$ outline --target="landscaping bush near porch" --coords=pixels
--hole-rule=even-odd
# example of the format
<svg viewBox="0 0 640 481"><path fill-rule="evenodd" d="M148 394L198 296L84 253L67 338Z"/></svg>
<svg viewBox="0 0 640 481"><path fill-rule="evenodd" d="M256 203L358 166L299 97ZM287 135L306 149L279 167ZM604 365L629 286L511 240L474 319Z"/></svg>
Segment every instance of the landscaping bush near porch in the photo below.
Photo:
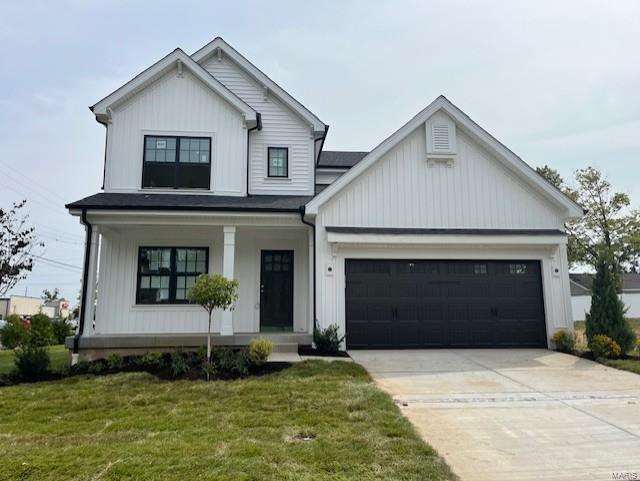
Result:
<svg viewBox="0 0 640 481"><path fill-rule="evenodd" d="M260 480L332 481L337 480L389 480L422 481L455 479L439 456L419 438L389 397L377 389L363 369L355 363L312 361L298 364L274 374L231 381L166 381L144 372L115 374L107 376L77 376L57 381L0 388L0 480L54 481L99 479L103 481L126 480L162 481L167 480L239 481Z"/></svg>

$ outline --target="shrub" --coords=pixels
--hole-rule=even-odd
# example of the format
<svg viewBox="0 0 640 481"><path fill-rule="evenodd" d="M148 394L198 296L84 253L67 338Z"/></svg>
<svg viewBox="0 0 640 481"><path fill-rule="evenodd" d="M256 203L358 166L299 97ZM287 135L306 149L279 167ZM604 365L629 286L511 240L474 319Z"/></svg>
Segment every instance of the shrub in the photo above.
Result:
<svg viewBox="0 0 640 481"><path fill-rule="evenodd" d="M589 343L595 335L603 334L614 340L620 347L623 353L628 352L633 347L635 336L631 327L625 318L625 307L618 295L618 288L620 283L619 274L619 268L610 250L602 249L598 254L596 266L596 274L593 280L592 289L592 296L590 312L586 316L586 336Z"/></svg>
<svg viewBox="0 0 640 481"><path fill-rule="evenodd" d="M107 367L105 363L101 360L97 360L89 363L88 364L87 372L91 374L95 374L97 375L102 373L105 369Z"/></svg>
<svg viewBox="0 0 640 481"><path fill-rule="evenodd" d="M28 330L24 323L19 316L14 314L7 317L5 326L0 331L0 342L2 346L8 349L14 349L19 346L26 344L28 337Z"/></svg>
<svg viewBox="0 0 640 481"><path fill-rule="evenodd" d="M92 363L85 361L80 361L74 365L73 364L70 368L70 372L73 374L85 374L89 372L90 367Z"/></svg>
<svg viewBox="0 0 640 481"><path fill-rule="evenodd" d="M73 331L71 327L67 322L66 319L53 319L51 323L53 338L54 343L59 344L64 344L66 337L73 335Z"/></svg>
<svg viewBox="0 0 640 481"><path fill-rule="evenodd" d="M622 354L621 348L617 342L606 335L602 334L598 334L593 336L589 343L589 346L595 358L605 358L609 359L618 357Z"/></svg>
<svg viewBox="0 0 640 481"><path fill-rule="evenodd" d="M113 353L106 357L105 361L107 369L117 371L122 369L124 366L124 361L123 357L116 353Z"/></svg>
<svg viewBox="0 0 640 481"><path fill-rule="evenodd" d="M45 347L38 346L25 345L15 350L15 365L20 375L25 378L28 379L36 377L46 372L50 363L49 355Z"/></svg>
<svg viewBox="0 0 640 481"><path fill-rule="evenodd" d="M269 340L265 339L252 339L249 344L249 350L248 354L250 362L256 366L264 365L271 354L273 349L273 342Z"/></svg>
<svg viewBox="0 0 640 481"><path fill-rule="evenodd" d="M180 377L188 373L191 369L190 356L186 353L182 351L176 351L171 354L171 373L173 377Z"/></svg>
<svg viewBox="0 0 640 481"><path fill-rule="evenodd" d="M213 362L206 359L202 362L202 370L207 380L217 375L217 368L214 362Z"/></svg>
<svg viewBox="0 0 640 481"><path fill-rule="evenodd" d="M216 374L225 377L246 376L249 371L250 361L247 349L234 349L223 347L215 349L212 353L211 362L215 368Z"/></svg>
<svg viewBox="0 0 640 481"><path fill-rule="evenodd" d="M561 352L571 352L575 349L576 339L574 333L566 330L560 330L555 332L551 340L555 345L557 350Z"/></svg>
<svg viewBox="0 0 640 481"><path fill-rule="evenodd" d="M53 343L53 330L50 318L44 314L40 313L32 316L29 331L28 343L32 346L38 347L42 347L50 345Z"/></svg>
<svg viewBox="0 0 640 481"><path fill-rule="evenodd" d="M323 353L334 353L340 351L340 345L344 339L344 336L340 337L338 333L338 327L336 324L332 324L325 329L319 328L314 328L314 340L317 350Z"/></svg>
<svg viewBox="0 0 640 481"><path fill-rule="evenodd" d="M148 352L141 356L139 360L139 366L150 369L157 369L162 367L164 363L163 354L156 352Z"/></svg>

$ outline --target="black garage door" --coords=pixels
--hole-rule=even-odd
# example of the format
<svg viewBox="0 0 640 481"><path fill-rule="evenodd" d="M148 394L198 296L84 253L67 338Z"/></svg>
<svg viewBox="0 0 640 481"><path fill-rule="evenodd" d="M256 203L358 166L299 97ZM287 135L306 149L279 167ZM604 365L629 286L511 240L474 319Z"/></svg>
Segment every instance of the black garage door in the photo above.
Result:
<svg viewBox="0 0 640 481"><path fill-rule="evenodd" d="M346 260L346 342L349 349L366 348L514 347L547 347L540 267L539 261L471 261L399 260Z"/></svg>

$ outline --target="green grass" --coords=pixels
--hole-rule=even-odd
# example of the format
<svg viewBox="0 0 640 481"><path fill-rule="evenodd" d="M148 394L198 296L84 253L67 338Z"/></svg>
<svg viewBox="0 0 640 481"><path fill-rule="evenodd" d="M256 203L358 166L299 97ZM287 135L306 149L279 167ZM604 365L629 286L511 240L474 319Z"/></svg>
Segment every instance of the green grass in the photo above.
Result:
<svg viewBox="0 0 640 481"><path fill-rule="evenodd" d="M640 360L636 359L602 359L598 361L606 365L614 368L629 371L640 375Z"/></svg>
<svg viewBox="0 0 640 481"><path fill-rule="evenodd" d="M69 351L62 345L56 345L54 346L49 346L48 349L51 361L50 368L52 370L58 370L68 365L69 361ZM14 360L14 354L13 350L0 350L0 375L4 374L8 374L15 369Z"/></svg>
<svg viewBox="0 0 640 481"><path fill-rule="evenodd" d="M438 455L420 439L389 397L376 388L362 367L354 363L309 361L273 374L234 381L162 381L147 373L124 373L106 376L77 376L58 381L19 385L0 389L0 480L62 481L67 480L128 480L132 481L181 480L292 480L300 481L323 480L414 480L419 481L456 479ZM316 437L310 441L297 440L299 434Z"/></svg>

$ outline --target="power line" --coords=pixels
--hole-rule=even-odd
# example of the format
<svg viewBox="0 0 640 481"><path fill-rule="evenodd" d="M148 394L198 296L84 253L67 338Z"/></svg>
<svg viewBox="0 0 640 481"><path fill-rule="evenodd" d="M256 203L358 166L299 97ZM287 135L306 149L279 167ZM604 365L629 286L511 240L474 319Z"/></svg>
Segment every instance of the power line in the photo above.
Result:
<svg viewBox="0 0 640 481"><path fill-rule="evenodd" d="M77 269L78 271L82 271L81 267L70 264L65 263L54 259L50 259L42 256L34 255L33 256L33 257L43 261L58 265L58 266L63 267L74 269Z"/></svg>

